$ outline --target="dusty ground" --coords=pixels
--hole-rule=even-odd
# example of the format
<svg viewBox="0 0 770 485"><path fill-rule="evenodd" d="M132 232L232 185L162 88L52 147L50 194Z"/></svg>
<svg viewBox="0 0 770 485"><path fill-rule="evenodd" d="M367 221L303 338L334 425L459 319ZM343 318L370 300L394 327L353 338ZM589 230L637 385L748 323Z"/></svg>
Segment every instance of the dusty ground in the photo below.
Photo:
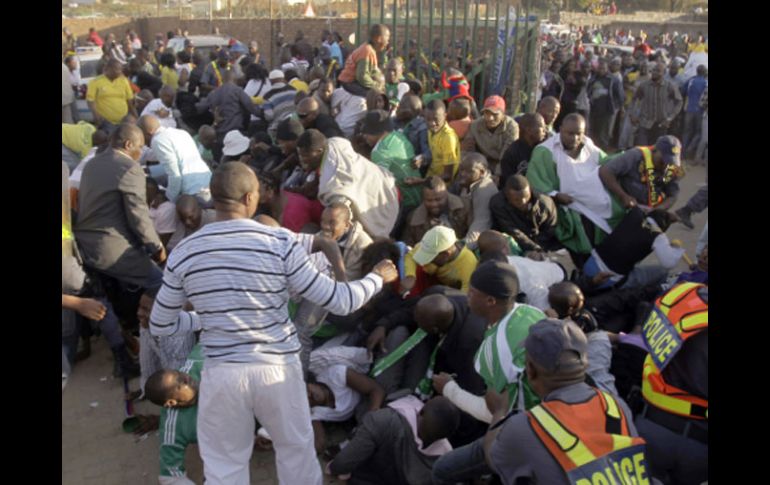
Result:
<svg viewBox="0 0 770 485"><path fill-rule="evenodd" d="M111 378L112 357L103 338L93 338L91 357L77 365L62 395L62 485L132 485L157 483L159 442L157 432L153 432L143 440L137 441L135 437L122 431L121 424L125 417L122 380ZM255 451L251 460L251 483L263 485L277 484L273 453ZM667 232L671 239L680 239L693 259L696 242L708 216L707 210L692 217L696 230L689 230L680 224L676 224ZM703 167L688 167L688 173L683 181L680 199L675 207L679 208L705 183L706 172ZM202 483L202 463L198 455L197 446L191 446L187 452L188 476L197 483ZM158 408L147 401L135 404L135 413L158 413ZM134 390L138 385L138 378L130 382Z"/></svg>

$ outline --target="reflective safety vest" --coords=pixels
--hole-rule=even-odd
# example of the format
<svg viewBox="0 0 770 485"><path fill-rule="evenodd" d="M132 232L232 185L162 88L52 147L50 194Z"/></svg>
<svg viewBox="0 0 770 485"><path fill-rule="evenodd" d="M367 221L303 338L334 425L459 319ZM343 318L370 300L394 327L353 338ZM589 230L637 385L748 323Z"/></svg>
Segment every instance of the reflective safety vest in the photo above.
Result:
<svg viewBox="0 0 770 485"><path fill-rule="evenodd" d="M708 401L669 384L665 383L662 372L684 345L684 342L708 328L708 304L698 293L699 288L708 288L700 283L680 283L656 300L655 306L643 326L642 334L649 351L644 363L642 385L642 395L648 403L664 411L687 418L703 420L708 417Z"/></svg>
<svg viewBox="0 0 770 485"><path fill-rule="evenodd" d="M652 152L651 147L638 147L642 152L644 158L644 162L642 174L642 180L647 185L648 191L648 205L653 208L663 202L664 198L662 194L658 194L654 186L654 167L652 159Z"/></svg>
<svg viewBox="0 0 770 485"><path fill-rule="evenodd" d="M627 418L611 395L595 388L596 395L582 403L570 404L556 400L544 402L527 411L530 424L538 437L561 466L570 482L575 485L613 485L650 484L650 478L645 456L645 442L643 438L630 436Z"/></svg>

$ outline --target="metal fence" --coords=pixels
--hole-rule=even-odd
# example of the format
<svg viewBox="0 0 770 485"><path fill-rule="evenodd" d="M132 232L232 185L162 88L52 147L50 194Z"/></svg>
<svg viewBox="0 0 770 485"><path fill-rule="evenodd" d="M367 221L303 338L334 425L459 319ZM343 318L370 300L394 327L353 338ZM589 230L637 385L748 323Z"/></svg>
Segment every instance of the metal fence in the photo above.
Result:
<svg viewBox="0 0 770 485"><path fill-rule="evenodd" d="M406 62L417 57L415 77L419 79L434 79L447 67L458 67L455 59L465 60L458 68L465 73L471 86L471 91L479 102L494 93L504 97L510 113L534 110L535 93L540 75L540 55L539 22L536 16L531 14L531 0L358 0L358 15L356 25L356 38L359 45L367 36L371 26L378 23L388 25L391 31L391 58L402 57Z"/></svg>

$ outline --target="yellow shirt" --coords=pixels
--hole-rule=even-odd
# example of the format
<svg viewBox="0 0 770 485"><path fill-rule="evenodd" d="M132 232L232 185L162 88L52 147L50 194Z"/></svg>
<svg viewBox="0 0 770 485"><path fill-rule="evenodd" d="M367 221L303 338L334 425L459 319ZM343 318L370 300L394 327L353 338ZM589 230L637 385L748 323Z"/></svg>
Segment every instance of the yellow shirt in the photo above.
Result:
<svg viewBox="0 0 770 485"><path fill-rule="evenodd" d="M688 46L687 52L690 53L706 53L707 51L707 45L704 43L690 43Z"/></svg>
<svg viewBox="0 0 770 485"><path fill-rule="evenodd" d="M467 247L463 247L457 257L452 261L441 267L431 264L422 267L427 274L432 274L436 276L440 284L456 288L460 288L462 292L468 293L471 276L475 270L478 264L477 258ZM421 245L418 243L405 257L405 270L406 276L416 276L417 263L413 260L413 255Z"/></svg>
<svg viewBox="0 0 770 485"><path fill-rule="evenodd" d="M85 157L92 148L92 136L96 129L91 123L81 121L76 124L70 124L62 123L62 144L74 152L78 153L81 157Z"/></svg>
<svg viewBox="0 0 770 485"><path fill-rule="evenodd" d="M88 101L94 102L97 113L104 119L113 124L119 124L128 113L128 102L134 97L128 80L125 76L121 76L112 81L103 75L100 75L88 84L86 99Z"/></svg>
<svg viewBox="0 0 770 485"><path fill-rule="evenodd" d="M460 145L459 138L454 130L445 122L441 129L435 135L432 131L428 130L428 141L432 156L432 160L427 173L428 177L435 175L441 176L447 166L453 166L452 175L453 180L459 168L460 158Z"/></svg>
<svg viewBox="0 0 770 485"><path fill-rule="evenodd" d="M295 88L298 91L305 93L309 93L309 85L303 81L299 79L296 78L291 80L288 84Z"/></svg>
<svg viewBox="0 0 770 485"><path fill-rule="evenodd" d="M161 76L161 80L163 85L168 85L176 90L179 86L179 77L176 71L166 66L160 66Z"/></svg>

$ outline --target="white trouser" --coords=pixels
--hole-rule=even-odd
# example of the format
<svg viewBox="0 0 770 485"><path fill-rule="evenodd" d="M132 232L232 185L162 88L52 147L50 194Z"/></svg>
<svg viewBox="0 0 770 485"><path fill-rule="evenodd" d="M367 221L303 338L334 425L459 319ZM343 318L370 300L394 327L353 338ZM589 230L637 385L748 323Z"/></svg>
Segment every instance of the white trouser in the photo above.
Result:
<svg viewBox="0 0 770 485"><path fill-rule="evenodd" d="M276 456L279 483L287 485L322 485L322 472L316 456L306 388L303 378L301 365L298 359L292 364L278 365L225 363L207 360L203 370L200 388L197 430L200 453L203 460L206 485L249 485L249 462L254 445L255 417L271 436Z"/></svg>

